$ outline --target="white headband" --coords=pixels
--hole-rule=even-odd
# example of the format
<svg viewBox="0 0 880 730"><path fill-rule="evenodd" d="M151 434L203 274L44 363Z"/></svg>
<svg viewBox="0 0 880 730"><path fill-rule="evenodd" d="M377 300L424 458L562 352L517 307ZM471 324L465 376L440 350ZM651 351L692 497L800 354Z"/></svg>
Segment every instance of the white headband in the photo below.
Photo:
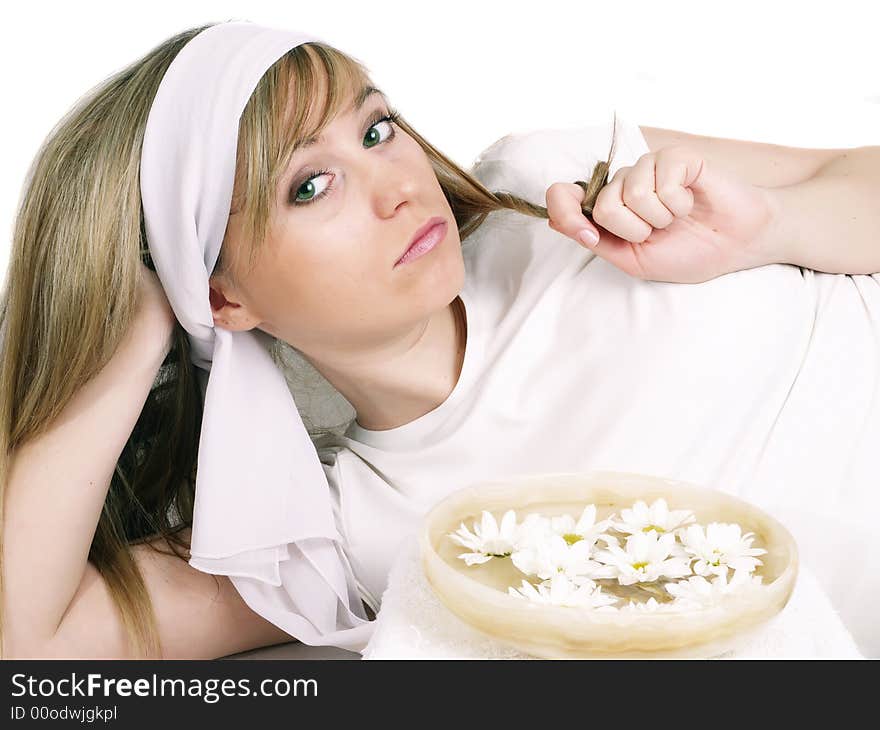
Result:
<svg viewBox="0 0 880 730"><path fill-rule="evenodd" d="M235 332L215 327L209 300L209 278L219 254L230 211L240 115L264 72L290 49L321 38L303 33L269 28L246 22L224 22L201 31L181 49L162 78L147 120L141 156L140 183L148 247L158 275L178 321L188 333L193 363L208 372L198 458L190 565L204 572L229 576L249 607L304 643L362 650L374 625L366 618L350 565L342 549L343 538L336 528L327 479L284 377L267 350L273 338L259 330Z"/></svg>

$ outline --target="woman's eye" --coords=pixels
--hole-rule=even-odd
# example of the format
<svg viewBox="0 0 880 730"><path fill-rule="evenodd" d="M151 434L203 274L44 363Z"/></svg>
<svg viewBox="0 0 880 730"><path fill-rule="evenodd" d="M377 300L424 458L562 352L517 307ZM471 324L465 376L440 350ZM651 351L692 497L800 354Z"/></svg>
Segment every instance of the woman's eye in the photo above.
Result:
<svg viewBox="0 0 880 730"><path fill-rule="evenodd" d="M324 196L330 184L328 184L321 188L315 185L314 181L331 174L330 171L324 170L309 173L310 177L300 186L296 192L294 202L301 204L308 204ZM306 198L300 198L300 194L307 196Z"/></svg>
<svg viewBox="0 0 880 730"><path fill-rule="evenodd" d="M298 205L306 205L314 202L330 194L334 188L327 182L322 186L314 184L319 178L332 175L331 171L325 170L310 171L307 173L308 177L296 191L293 202ZM394 138L396 133L392 124L396 115L392 113L382 117L371 124L364 137L364 142L368 149L376 146L381 143L390 141ZM384 138L376 132L383 123L387 126L388 132Z"/></svg>
<svg viewBox="0 0 880 730"><path fill-rule="evenodd" d="M389 139L393 138L395 133L389 117L384 117L372 124L364 138L364 140L377 138L373 131L376 129L383 123L385 123L389 129L389 133L385 139ZM369 146L375 146L374 144Z"/></svg>

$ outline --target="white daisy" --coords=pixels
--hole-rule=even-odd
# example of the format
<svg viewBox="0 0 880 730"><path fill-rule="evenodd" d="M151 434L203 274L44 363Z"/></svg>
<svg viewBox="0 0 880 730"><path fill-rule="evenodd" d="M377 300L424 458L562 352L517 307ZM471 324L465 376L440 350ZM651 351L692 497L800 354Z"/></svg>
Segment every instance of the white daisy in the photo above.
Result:
<svg viewBox="0 0 880 730"><path fill-rule="evenodd" d="M612 577L616 577L621 585L630 585L634 583L655 581L662 577L677 578L692 574L687 559L682 556L681 547L675 541L675 535L671 533L659 534L653 530L646 532L636 532L628 537L624 549L614 545L595 553L595 559L614 570Z"/></svg>
<svg viewBox="0 0 880 730"><path fill-rule="evenodd" d="M691 525L682 532L681 539L684 550L691 560L696 559L692 571L698 575L727 575L728 569L745 571L750 573L763 562L754 556L765 554L767 550L750 547L754 539L754 533L741 534L741 525L712 522L704 530L702 524Z"/></svg>
<svg viewBox="0 0 880 730"><path fill-rule="evenodd" d="M678 610L680 607L675 606L674 603L660 603L653 596L644 602L630 601L622 607L625 610L643 612L649 612Z"/></svg>
<svg viewBox="0 0 880 730"><path fill-rule="evenodd" d="M676 603L686 607L700 608L716 603L720 597L721 593L717 584L706 580L703 576L697 575L681 581L666 584L665 588L674 598Z"/></svg>
<svg viewBox="0 0 880 730"><path fill-rule="evenodd" d="M533 575L546 580L560 573L576 583L603 577L614 577L615 571L592 559L592 545L586 540L580 540L570 545L559 535L552 532L545 534L542 540L533 540L511 553L511 561L519 570L527 575Z"/></svg>
<svg viewBox="0 0 880 730"><path fill-rule="evenodd" d="M611 605L618 601L617 597L602 592L601 588L591 581L578 585L569 580L562 574L556 574L549 581L549 587L544 583L534 585L523 579L521 589L508 588L508 593L513 596L522 597L538 602L555 605L599 608Z"/></svg>
<svg viewBox="0 0 880 730"><path fill-rule="evenodd" d="M666 590L674 597L675 603L689 608L701 608L715 604L726 595L736 592L740 592L762 584L761 576L752 575L747 571L740 570L734 572L734 576L729 583L725 574L716 576L710 581L700 575L692 576L686 580L670 583L665 586Z"/></svg>
<svg viewBox="0 0 880 730"><path fill-rule="evenodd" d="M459 544L471 550L470 552L457 555L469 566L486 562L494 557L507 557L515 550L519 533L517 528L515 510L508 510L502 517L500 527L491 513L483 509L481 522L474 521L473 526L473 533L468 530L462 521L459 529L453 533L448 533L449 537Z"/></svg>
<svg viewBox="0 0 880 730"><path fill-rule="evenodd" d="M535 543L544 541L548 535L553 534L550 518L544 516L538 513L533 513L526 516L523 521L518 527L517 543L520 548L526 547Z"/></svg>
<svg viewBox="0 0 880 730"><path fill-rule="evenodd" d="M577 522L569 513L550 518L550 528L554 533L563 537L570 546L583 539L592 546L613 523L611 518L596 522L596 505L589 504L583 510Z"/></svg>
<svg viewBox="0 0 880 730"><path fill-rule="evenodd" d="M653 531L659 534L669 533L695 521L694 513L689 510L678 510L670 511L664 498L659 498L649 506L645 501L640 500L634 503L631 509L621 509L621 519L614 522L614 526L618 531L630 534Z"/></svg>

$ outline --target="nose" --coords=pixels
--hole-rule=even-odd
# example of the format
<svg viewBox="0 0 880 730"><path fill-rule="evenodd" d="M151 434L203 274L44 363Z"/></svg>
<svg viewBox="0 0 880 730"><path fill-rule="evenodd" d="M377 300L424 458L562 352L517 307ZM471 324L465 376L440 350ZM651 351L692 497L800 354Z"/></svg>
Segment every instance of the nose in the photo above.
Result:
<svg viewBox="0 0 880 730"><path fill-rule="evenodd" d="M417 170L400 158L390 159L376 155L380 160L371 165L368 177L369 193L377 216L384 218L392 217L402 205L413 200L417 194L419 186Z"/></svg>

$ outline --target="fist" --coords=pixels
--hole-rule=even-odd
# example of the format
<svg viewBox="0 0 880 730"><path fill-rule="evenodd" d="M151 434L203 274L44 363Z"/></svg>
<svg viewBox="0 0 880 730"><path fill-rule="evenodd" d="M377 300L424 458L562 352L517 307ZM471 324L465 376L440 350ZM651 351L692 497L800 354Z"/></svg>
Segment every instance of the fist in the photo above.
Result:
<svg viewBox="0 0 880 730"><path fill-rule="evenodd" d="M578 184L555 182L546 192L549 227L583 245L629 274L638 278L681 283L698 283L726 273L771 263L772 259L763 242L775 216L769 190L745 183L722 171L714 169L693 149L678 145L642 155L633 166L620 168L598 194L590 221L581 210L585 192ZM584 236L591 232L598 236L594 245Z"/></svg>

